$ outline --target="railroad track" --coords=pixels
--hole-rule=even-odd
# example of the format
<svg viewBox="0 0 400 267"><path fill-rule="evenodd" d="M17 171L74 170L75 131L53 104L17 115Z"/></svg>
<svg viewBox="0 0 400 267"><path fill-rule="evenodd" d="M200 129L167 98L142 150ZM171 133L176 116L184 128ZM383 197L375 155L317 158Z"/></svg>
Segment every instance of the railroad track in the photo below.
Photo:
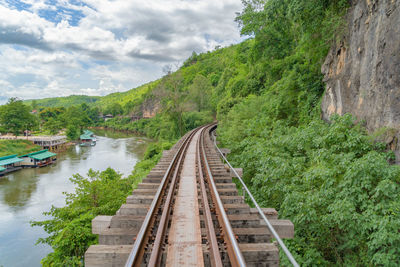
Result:
<svg viewBox="0 0 400 267"><path fill-rule="evenodd" d="M211 133L217 125L213 124L193 130L185 135L172 149L163 153L163 157L122 206L115 216L97 216L92 223L92 232L99 235L99 245L91 245L85 255L85 266L279 266L279 250L276 242L271 242L272 238L271 232L256 210L245 203L244 197L239 195L232 178L235 174L222 162L211 138ZM294 230L291 221L277 219L278 215L275 209L268 208L261 210L281 238L292 238Z"/></svg>

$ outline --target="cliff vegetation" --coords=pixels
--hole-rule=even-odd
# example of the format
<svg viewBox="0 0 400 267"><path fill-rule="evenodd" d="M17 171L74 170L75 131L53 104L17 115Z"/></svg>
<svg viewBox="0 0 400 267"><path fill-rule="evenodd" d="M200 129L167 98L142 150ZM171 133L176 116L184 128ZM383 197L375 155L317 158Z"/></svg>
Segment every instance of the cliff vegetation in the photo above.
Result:
<svg viewBox="0 0 400 267"><path fill-rule="evenodd" d="M237 18L244 36L251 36L242 43L199 55L194 52L175 73L169 73L159 80L129 92L110 96L106 106L114 106L120 116L103 123L111 128L137 131L164 142L174 142L188 130L216 119L219 121L218 137L222 145L233 149L229 157L233 164L244 169L244 179L262 206L276 208L282 218L291 219L295 226L295 239L285 241L301 266L365 266L372 265L395 266L399 264L400 238L398 231L400 227L400 166L389 164L394 158L393 153L386 151L385 145L376 142L351 115L333 116L330 124L321 120L320 104L324 89L321 67L329 49L347 26L344 17L349 6L346 0L312 0L308 1L294 0L243 0L244 8ZM61 235L66 226L62 224L54 229L53 223L64 223L65 218L51 213L56 219L42 224L52 237L44 241L57 249L49 262L68 262L70 258L80 259L84 250L64 249L58 244L71 240ZM146 160L137 166L141 171L134 175L139 181L156 161L164 147L160 145L150 148ZM125 115L143 113L144 103L149 103L158 109L154 117L143 119ZM68 246L87 246L95 241L92 237ZM85 206L85 213L93 215L91 206ZM289 265L285 256L281 255L282 264ZM130 101L125 100L130 94L137 95ZM68 204L73 208L75 201L75 196ZM76 223L74 232L80 229Z"/></svg>

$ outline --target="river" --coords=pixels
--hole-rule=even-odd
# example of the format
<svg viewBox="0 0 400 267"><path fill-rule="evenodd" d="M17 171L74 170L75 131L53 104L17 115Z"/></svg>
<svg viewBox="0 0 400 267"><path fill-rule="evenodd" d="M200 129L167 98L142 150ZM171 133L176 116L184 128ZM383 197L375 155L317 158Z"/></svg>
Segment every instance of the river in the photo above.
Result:
<svg viewBox="0 0 400 267"><path fill-rule="evenodd" d="M39 227L31 227L29 221L34 220L41 220L47 218L41 213L49 210L52 205L59 207L65 205L63 192L74 192L74 185L68 180L74 173L86 174L89 169L104 170L108 167L112 167L126 176L131 173L135 164L143 155L145 149L150 140L145 138L129 135L124 133L107 131L96 131L98 141L95 147L86 147L72 146L67 151L58 153L57 163L47 167L36 169L24 169L0 178L0 266L8 267L31 266L40 266L40 260L52 250L48 245L35 245L36 240L40 237L45 237L46 233Z"/></svg>

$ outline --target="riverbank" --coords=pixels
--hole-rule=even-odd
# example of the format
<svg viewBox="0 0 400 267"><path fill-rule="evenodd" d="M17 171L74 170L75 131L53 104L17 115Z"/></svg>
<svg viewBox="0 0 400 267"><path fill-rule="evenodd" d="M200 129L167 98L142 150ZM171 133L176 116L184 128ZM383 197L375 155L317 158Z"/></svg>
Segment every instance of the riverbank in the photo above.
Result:
<svg viewBox="0 0 400 267"><path fill-rule="evenodd" d="M65 195L61 192L74 193L76 186L70 179L76 172L87 178L89 168L98 171L104 171L110 167L121 173L124 178L131 175L133 167L143 156L150 140L146 138L119 133L117 138L113 132L107 132L103 135L96 133L98 140L97 146L91 147L73 146L58 155L57 163L45 168L24 169L6 176L0 180L0 211L2 215L0 219L0 228L4 230L0 232L0 265L16 267L25 266L40 267L40 260L53 251L51 247L44 244L34 245L38 238L45 238L49 235L40 227L30 227L29 220L39 221L51 219L41 213L50 210L52 206L59 207L65 206ZM18 256L18 251L25 251L26 253L23 259ZM86 227L86 224L71 223L75 227ZM98 185L99 181L92 181L94 185ZM129 191L131 191L131 185L129 185ZM120 190L117 186L114 190ZM70 236L74 238L80 235ZM111 186L106 186L111 190ZM107 189L102 187L97 189Z"/></svg>
<svg viewBox="0 0 400 267"><path fill-rule="evenodd" d="M31 141L27 140L21 140L15 139L17 140L0 140L0 157L11 155L15 155L15 154L19 156L31 153L42 149L41 147L32 143Z"/></svg>
<svg viewBox="0 0 400 267"><path fill-rule="evenodd" d="M100 130L109 131L119 132L129 134L133 134L139 136L146 136L141 132L132 130L120 129L115 128L106 126L94 126L92 127L88 127L88 129Z"/></svg>
<svg viewBox="0 0 400 267"><path fill-rule="evenodd" d="M4 135L0 135L0 140L26 140L31 142L36 145L40 146L44 149L47 149L51 151L56 151L60 149L64 149L63 147L67 142L67 137L65 136L60 135L44 136L22 136Z"/></svg>

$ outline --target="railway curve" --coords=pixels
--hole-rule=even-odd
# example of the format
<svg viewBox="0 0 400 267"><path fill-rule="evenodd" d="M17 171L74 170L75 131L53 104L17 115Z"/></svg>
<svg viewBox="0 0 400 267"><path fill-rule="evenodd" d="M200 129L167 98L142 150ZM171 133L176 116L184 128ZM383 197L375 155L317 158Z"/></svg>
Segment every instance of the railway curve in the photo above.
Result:
<svg viewBox="0 0 400 267"><path fill-rule="evenodd" d="M251 208L245 201L245 197L240 195L232 178L238 175L238 170L232 169L221 161L224 156L213 141L216 124L210 124L191 131L183 137L169 151L164 151L163 156L158 163L127 199L114 216L97 216L92 222L92 232L99 235L99 244L90 246L85 254L85 265L89 267L102 266L279 266L279 252L278 243L272 238L278 238L286 253L286 248L279 238L293 238L294 226L289 220L279 220L277 211L272 208ZM264 216L260 215L260 210Z"/></svg>

